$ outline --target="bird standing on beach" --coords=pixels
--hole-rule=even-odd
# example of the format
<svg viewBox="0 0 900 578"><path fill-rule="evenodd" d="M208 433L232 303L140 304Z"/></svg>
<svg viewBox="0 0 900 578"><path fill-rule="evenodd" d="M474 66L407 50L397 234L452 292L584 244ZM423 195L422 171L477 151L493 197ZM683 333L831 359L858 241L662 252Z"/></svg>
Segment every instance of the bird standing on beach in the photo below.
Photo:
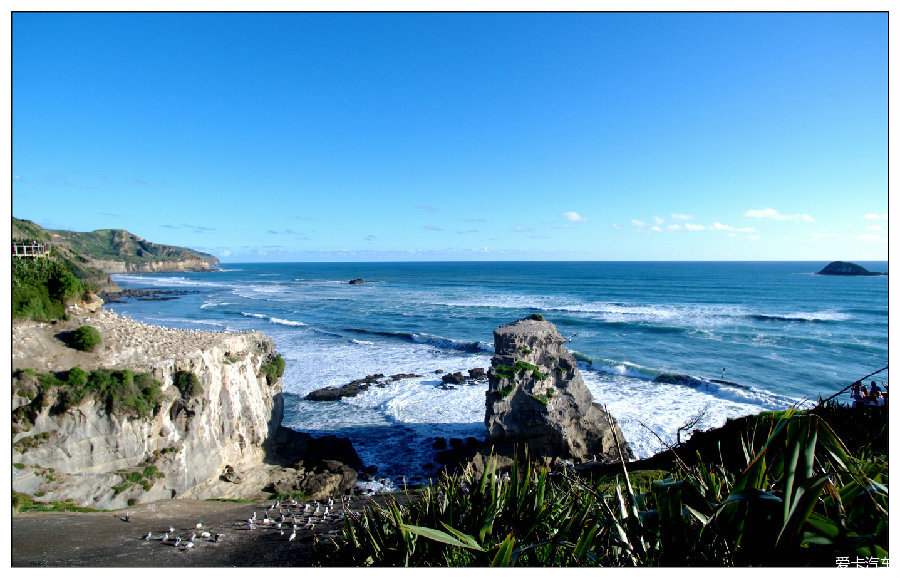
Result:
<svg viewBox="0 0 900 578"><path fill-rule="evenodd" d="M186 551L194 547L194 543L191 541L189 541L185 543L182 549Z"/></svg>
<svg viewBox="0 0 900 578"><path fill-rule="evenodd" d="M218 543L219 541L223 536L223 534L218 533L215 535L214 542Z"/></svg>
<svg viewBox="0 0 900 578"><path fill-rule="evenodd" d="M152 537L152 532L148 532L143 538L144 541L150 540Z"/></svg>
<svg viewBox="0 0 900 578"><path fill-rule="evenodd" d="M201 529L203 525L202 522L198 522L196 525L197 530L198 529Z"/></svg>
<svg viewBox="0 0 900 578"><path fill-rule="evenodd" d="M291 534L288 539L289 542L292 542L296 537L296 528Z"/></svg>
<svg viewBox="0 0 900 578"><path fill-rule="evenodd" d="M166 542L168 539L168 533L165 533L160 540L162 542Z"/></svg>
<svg viewBox="0 0 900 578"><path fill-rule="evenodd" d="M175 531L174 528L175 527L169 526L168 531L168 533L173 534L174 534Z"/></svg>
<svg viewBox="0 0 900 578"><path fill-rule="evenodd" d="M126 522L130 522L130 516L129 512L126 511L123 520Z"/></svg>

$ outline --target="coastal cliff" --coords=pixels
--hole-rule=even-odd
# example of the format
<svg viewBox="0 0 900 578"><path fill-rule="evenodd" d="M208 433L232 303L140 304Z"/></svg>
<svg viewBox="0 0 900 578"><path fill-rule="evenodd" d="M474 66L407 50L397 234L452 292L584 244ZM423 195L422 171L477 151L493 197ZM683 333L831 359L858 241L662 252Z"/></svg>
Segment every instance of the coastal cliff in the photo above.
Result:
<svg viewBox="0 0 900 578"><path fill-rule="evenodd" d="M318 440L282 427L281 382L271 370L276 356L274 342L260 332L240 333L200 332L157 327L139 323L101 309L95 313L72 307L69 321L53 325L29 322L17 323L13 329L13 490L49 501L71 500L78 505L109 509L168 498L259 498L263 492L283 488L318 497L341 493L355 484L359 458L345 439ZM75 365L85 371L128 371L124 381L140 382L155 395L143 414L109 396L87 395L76 403L66 403L67 387L62 381ZM103 340L93 352L78 351L65 345L67 330L87 324L97 328Z"/></svg>

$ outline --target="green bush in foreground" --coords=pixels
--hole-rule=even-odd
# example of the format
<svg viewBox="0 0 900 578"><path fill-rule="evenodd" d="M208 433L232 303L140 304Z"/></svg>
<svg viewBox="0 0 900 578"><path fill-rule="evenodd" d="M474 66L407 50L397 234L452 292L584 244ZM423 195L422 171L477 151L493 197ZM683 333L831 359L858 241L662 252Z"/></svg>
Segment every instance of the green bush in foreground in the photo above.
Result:
<svg viewBox="0 0 900 578"><path fill-rule="evenodd" d="M190 371L178 370L173 376L173 383L180 392L183 399L190 399L198 396L203 392L197 375Z"/></svg>
<svg viewBox="0 0 900 578"><path fill-rule="evenodd" d="M760 416L748 422L741 438L745 442L743 464L735 469L701 460L693 467L680 460L676 473L636 488L622 463L622 480L586 482L570 473L551 474L544 468L516 462L507 480L497 475L490 464L481 478L468 474L443 478L404 507L390 500L385 507L374 505L345 520L344 536L348 545L335 554L336 564L395 566L835 566L836 556L887 560L887 460L883 455L864 458L851 455L829 425L817 415L789 411L777 416Z"/></svg>
<svg viewBox="0 0 900 578"><path fill-rule="evenodd" d="M66 318L65 308L67 301L83 297L88 290L83 283L76 278L67 265L50 258L30 259L12 258L12 314L14 318L25 318L43 321Z"/></svg>
<svg viewBox="0 0 900 578"><path fill-rule="evenodd" d="M83 351L92 351L102 340L98 330L92 326L86 325L75 329L72 336L72 344L74 348Z"/></svg>

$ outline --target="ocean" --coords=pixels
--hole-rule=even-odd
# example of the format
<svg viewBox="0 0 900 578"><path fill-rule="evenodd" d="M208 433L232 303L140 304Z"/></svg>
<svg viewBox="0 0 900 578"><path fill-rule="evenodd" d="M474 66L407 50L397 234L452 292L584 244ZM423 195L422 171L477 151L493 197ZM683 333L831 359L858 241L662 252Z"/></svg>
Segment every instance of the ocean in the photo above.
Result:
<svg viewBox="0 0 900 578"><path fill-rule="evenodd" d="M452 372L490 366L494 328L537 312L555 324L578 360L582 376L595 398L613 413L638 459L650 456L675 440L676 428L703 411L702 430L722 425L727 418L809 404L888 364L888 277L836 277L815 275L825 262L418 262L414 263L274 263L224 264L220 270L196 273L112 275L122 288L184 291L175 299L108 303L104 307L143 322L172 327L226 331L261 330L273 339L287 364L283 380L285 403L284 426L315 435L349 436L365 464L377 466L376 481L360 484L367 490L395 489L404 483L421 483L435 476L435 437L484 437L485 385L443 389L437 370ZM374 374L422 374L334 402L304 401L308 391L338 385ZM654 382L654 378L667 372L697 378L688 385ZM871 271L887 271L888 262L859 262ZM348 284L354 278L365 279L365 285ZM888 381L887 370L874 379Z"/></svg>

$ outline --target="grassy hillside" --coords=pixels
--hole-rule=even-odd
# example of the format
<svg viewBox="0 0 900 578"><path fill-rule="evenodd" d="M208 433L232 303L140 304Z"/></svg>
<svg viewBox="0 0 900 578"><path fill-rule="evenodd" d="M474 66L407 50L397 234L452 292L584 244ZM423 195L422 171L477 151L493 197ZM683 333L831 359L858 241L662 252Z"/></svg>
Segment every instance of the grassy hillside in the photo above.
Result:
<svg viewBox="0 0 900 578"><path fill-rule="evenodd" d="M190 249L152 243L123 230L115 229L107 229L88 232L76 232L64 230L46 230L31 221L12 218L12 240L32 240L52 243L52 255L67 263L77 277L90 281L105 290L116 287L109 287L108 274L96 266L97 262L107 262L111 261L127 264L138 268L155 263L180 262L201 269L219 265L218 259L211 255Z"/></svg>
<svg viewBox="0 0 900 578"><path fill-rule="evenodd" d="M214 256L190 249L153 243L123 230L115 229L106 229L89 232L76 232L61 230L48 230L54 243L62 243L93 259L100 260L110 260L134 264L164 261L204 261L215 267L220 263Z"/></svg>

